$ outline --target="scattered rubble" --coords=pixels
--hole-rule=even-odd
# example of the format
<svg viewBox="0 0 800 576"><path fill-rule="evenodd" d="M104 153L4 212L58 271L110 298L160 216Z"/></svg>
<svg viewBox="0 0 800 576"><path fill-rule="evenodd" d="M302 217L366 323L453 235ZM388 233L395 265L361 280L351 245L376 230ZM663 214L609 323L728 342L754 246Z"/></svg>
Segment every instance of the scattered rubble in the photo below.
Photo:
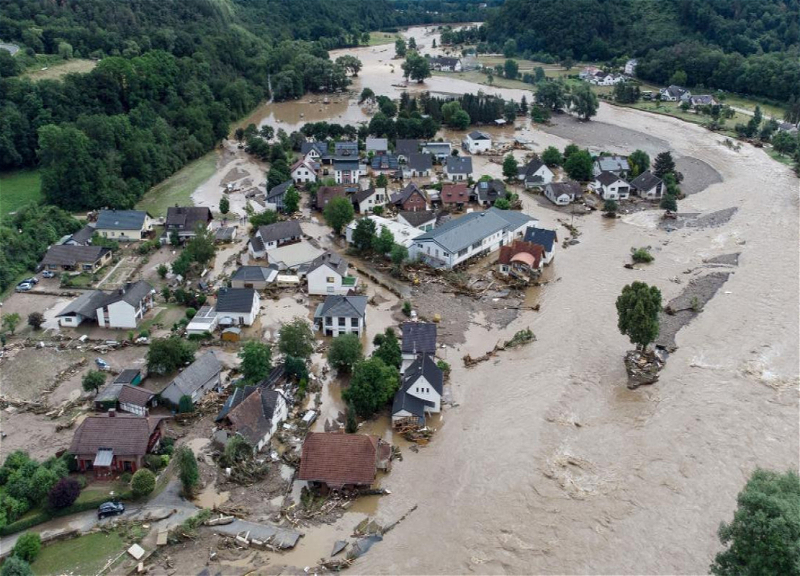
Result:
<svg viewBox="0 0 800 576"><path fill-rule="evenodd" d="M659 377L659 373L665 364L666 356L656 351L648 351L642 352L638 350L631 350L626 353L624 360L625 365L628 376L628 389L635 389L643 385L648 385L657 382Z"/></svg>

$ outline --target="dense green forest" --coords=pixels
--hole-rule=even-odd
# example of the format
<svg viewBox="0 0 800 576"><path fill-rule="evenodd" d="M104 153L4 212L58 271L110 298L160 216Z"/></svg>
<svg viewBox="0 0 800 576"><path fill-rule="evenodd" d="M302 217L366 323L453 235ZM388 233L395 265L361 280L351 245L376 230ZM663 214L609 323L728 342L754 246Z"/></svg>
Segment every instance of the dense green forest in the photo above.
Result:
<svg viewBox="0 0 800 576"><path fill-rule="evenodd" d="M782 101L800 96L800 0L572 0L507 0L500 9L489 16L485 28L485 37L491 50L530 56L545 55L560 59L604 61L624 57L638 57L637 77L664 85L678 71L685 72L688 86L720 89Z"/></svg>

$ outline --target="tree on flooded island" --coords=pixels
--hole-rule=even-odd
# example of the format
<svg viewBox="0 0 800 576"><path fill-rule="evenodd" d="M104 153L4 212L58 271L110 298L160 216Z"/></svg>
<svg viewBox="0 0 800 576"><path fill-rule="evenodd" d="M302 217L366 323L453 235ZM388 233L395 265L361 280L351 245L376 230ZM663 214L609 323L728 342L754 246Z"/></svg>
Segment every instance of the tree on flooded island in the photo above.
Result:
<svg viewBox="0 0 800 576"><path fill-rule="evenodd" d="M509 154L504 158L502 166L503 176L508 180L516 179L518 175L519 167L518 162L513 155Z"/></svg>
<svg viewBox="0 0 800 576"><path fill-rule="evenodd" d="M427 78L431 76L430 66L428 60L415 52L410 52L402 66L405 79L411 79L421 83Z"/></svg>
<svg viewBox="0 0 800 576"><path fill-rule="evenodd" d="M788 471L783 474L761 469L756 469L737 498L738 506L731 523L722 522L717 533L721 543L729 548L717 554L709 572L717 576L764 575L781 574L795 576L800 575L800 478L796 472Z"/></svg>
<svg viewBox="0 0 800 576"><path fill-rule="evenodd" d="M653 342L659 333L658 315L661 309L662 296L659 288L640 282L634 282L624 287L621 294L617 299L616 306L618 313L618 328L622 334L627 335L632 343L637 346L637 350L644 351L649 344Z"/></svg>
<svg viewBox="0 0 800 576"><path fill-rule="evenodd" d="M297 317L282 326L279 331L279 341L278 346L280 351L286 355L296 358L309 359L314 350L314 336L308 321L301 317Z"/></svg>
<svg viewBox="0 0 800 576"><path fill-rule="evenodd" d="M353 76L358 76L359 72L363 66L361 61L357 58L351 55L344 55L336 59L335 64L340 67Z"/></svg>
<svg viewBox="0 0 800 576"><path fill-rule="evenodd" d="M383 406L394 396L399 384L399 373L395 367L386 365L379 357L373 357L355 364L349 387L342 394L342 398L347 402L353 404L358 414L363 417L368 417Z"/></svg>
<svg viewBox="0 0 800 576"><path fill-rule="evenodd" d="M554 81L552 82L544 82L538 85L535 96L535 101L547 109L554 111L562 110L568 104L568 90L562 81Z"/></svg>
<svg viewBox="0 0 800 576"><path fill-rule="evenodd" d="M664 178L665 175L671 173L675 173L676 167L673 157L668 150L657 155L653 167L653 173L660 178Z"/></svg>
<svg viewBox="0 0 800 576"><path fill-rule="evenodd" d="M407 48L405 40L402 38L398 38L395 43L395 47L396 57L399 58L405 57L406 55Z"/></svg>

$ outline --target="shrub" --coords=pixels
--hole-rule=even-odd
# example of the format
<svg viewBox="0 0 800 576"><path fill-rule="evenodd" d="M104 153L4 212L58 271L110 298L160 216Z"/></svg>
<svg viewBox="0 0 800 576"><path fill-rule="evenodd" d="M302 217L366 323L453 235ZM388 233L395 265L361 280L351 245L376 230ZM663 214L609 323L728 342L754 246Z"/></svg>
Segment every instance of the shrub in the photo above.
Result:
<svg viewBox="0 0 800 576"><path fill-rule="evenodd" d="M40 312L33 312L28 315L27 321L29 326L30 326L36 330L40 329L45 320L44 315Z"/></svg>
<svg viewBox="0 0 800 576"><path fill-rule="evenodd" d="M437 362L437 366L442 372L446 374L450 372L451 368L449 364L446 361L442 360L438 360Z"/></svg>
<svg viewBox="0 0 800 576"><path fill-rule="evenodd" d="M191 396L187 395L183 395L180 399L178 409L179 413L190 413L194 411L194 405Z"/></svg>
<svg viewBox="0 0 800 576"><path fill-rule="evenodd" d="M33 576L33 572L28 562L25 561L20 558L12 556L4 561L0 572L0 576Z"/></svg>
<svg viewBox="0 0 800 576"><path fill-rule="evenodd" d="M183 494L190 498L199 482L199 474L196 457L190 448L183 446L176 452L177 463L179 472L179 476L182 486Z"/></svg>
<svg viewBox="0 0 800 576"><path fill-rule="evenodd" d="M632 249L632 258L634 262L639 263L648 263L653 261L654 257L649 252L648 248L642 247L640 248Z"/></svg>
<svg viewBox="0 0 800 576"><path fill-rule="evenodd" d="M149 469L139 469L133 476L131 483L131 487L134 498L140 498L149 495L155 488L156 482L155 475Z"/></svg>
<svg viewBox="0 0 800 576"><path fill-rule="evenodd" d="M61 478L51 489L48 495L48 501L50 506L55 509L65 508L72 505L78 497L80 493L81 487L77 480L70 478Z"/></svg>
<svg viewBox="0 0 800 576"><path fill-rule="evenodd" d="M20 536L14 546L12 555L27 562L33 562L40 552L41 546L41 539L39 533L27 532Z"/></svg>
<svg viewBox="0 0 800 576"><path fill-rule="evenodd" d="M192 319L196 315L197 311L196 309L190 307L186 309L185 314L188 319Z"/></svg>
<svg viewBox="0 0 800 576"><path fill-rule="evenodd" d="M120 481L127 484L131 482L132 478L132 474L129 472L124 472L120 477Z"/></svg>
<svg viewBox="0 0 800 576"><path fill-rule="evenodd" d="M412 310L412 306L410 302L405 300L402 307L402 311L405 315L410 317L411 315Z"/></svg>

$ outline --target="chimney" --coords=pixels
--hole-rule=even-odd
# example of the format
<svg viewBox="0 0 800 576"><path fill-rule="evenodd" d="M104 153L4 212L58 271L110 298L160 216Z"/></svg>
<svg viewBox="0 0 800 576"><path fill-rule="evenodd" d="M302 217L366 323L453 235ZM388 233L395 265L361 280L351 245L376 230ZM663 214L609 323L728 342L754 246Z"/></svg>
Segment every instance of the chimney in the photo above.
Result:
<svg viewBox="0 0 800 576"><path fill-rule="evenodd" d="M116 416L116 409L114 408L110 408L108 411L108 417L112 418Z"/></svg>

